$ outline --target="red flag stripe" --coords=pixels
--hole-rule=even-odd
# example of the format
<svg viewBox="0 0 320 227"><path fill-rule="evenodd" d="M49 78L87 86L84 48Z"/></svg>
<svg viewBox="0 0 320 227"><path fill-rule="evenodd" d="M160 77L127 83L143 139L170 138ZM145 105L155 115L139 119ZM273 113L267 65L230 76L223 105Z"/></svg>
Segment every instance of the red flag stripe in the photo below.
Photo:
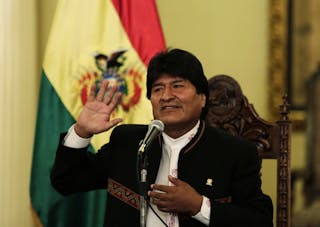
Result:
<svg viewBox="0 0 320 227"><path fill-rule="evenodd" d="M165 42L157 9L156 5L154 0L112 0L115 8L120 18L126 32L133 46L146 66L147 66L150 60L153 55L161 50L165 50Z"/></svg>

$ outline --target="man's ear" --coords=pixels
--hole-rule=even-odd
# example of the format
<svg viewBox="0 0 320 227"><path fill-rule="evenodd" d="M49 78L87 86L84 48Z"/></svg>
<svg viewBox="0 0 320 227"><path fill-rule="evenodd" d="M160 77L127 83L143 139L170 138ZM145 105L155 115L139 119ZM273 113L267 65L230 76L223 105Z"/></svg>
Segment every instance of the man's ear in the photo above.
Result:
<svg viewBox="0 0 320 227"><path fill-rule="evenodd" d="M201 93L200 92L200 96L201 104L202 108L205 107L206 103L206 98L205 94Z"/></svg>

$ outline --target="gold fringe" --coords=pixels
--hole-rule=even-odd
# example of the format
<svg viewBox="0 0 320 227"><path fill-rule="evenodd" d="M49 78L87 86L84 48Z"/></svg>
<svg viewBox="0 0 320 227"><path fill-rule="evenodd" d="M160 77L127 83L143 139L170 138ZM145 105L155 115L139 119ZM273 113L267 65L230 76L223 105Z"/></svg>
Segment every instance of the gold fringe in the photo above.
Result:
<svg viewBox="0 0 320 227"><path fill-rule="evenodd" d="M31 204L31 211L34 225L36 226L34 227L43 227L43 225L38 215L32 206Z"/></svg>

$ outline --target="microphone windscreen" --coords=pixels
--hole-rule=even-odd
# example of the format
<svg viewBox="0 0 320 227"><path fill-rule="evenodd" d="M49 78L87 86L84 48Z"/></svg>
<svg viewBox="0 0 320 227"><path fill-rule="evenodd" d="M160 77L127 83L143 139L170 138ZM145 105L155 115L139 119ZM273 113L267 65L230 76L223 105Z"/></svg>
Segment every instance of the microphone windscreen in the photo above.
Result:
<svg viewBox="0 0 320 227"><path fill-rule="evenodd" d="M153 120L149 125L149 129L153 127L155 127L161 132L163 132L164 128L164 125L162 121L158 120Z"/></svg>

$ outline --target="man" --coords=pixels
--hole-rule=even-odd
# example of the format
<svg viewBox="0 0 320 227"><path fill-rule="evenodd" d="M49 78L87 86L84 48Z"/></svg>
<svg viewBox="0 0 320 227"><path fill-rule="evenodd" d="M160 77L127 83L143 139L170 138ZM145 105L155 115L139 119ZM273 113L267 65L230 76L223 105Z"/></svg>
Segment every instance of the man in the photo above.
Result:
<svg viewBox="0 0 320 227"><path fill-rule="evenodd" d="M253 144L210 127L203 121L207 112L208 86L201 64L197 58L190 53L179 49L175 49L155 55L150 62L147 74L147 96L152 104L154 119L161 120L165 126L164 131L148 148L148 179L149 189L148 193L150 204L147 214L147 227L168 226L255 226L272 226L272 204L270 198L261 192L260 164L256 148ZM105 226L139 226L139 193L136 169L137 151L140 143L147 131L147 125L118 125L112 132L109 143L103 146L96 155L85 151L91 137L95 134L108 130L119 123L121 119L110 120L110 116L115 107L120 96L115 87L105 95L108 84L105 80L95 98L95 87L93 86L87 102L82 111L76 124L70 128L68 134L62 134L51 176L53 186L63 194L106 188L109 194L107 201Z"/></svg>

